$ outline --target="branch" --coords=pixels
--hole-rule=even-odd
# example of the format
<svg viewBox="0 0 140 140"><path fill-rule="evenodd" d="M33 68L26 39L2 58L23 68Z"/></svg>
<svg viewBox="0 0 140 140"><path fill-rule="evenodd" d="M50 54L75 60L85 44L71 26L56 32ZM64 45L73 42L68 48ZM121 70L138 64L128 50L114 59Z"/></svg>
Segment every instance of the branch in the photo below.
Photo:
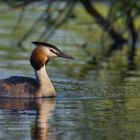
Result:
<svg viewBox="0 0 140 140"><path fill-rule="evenodd" d="M70 2L72 3L69 3L69 5L68 9L63 18L61 18L62 13L63 14L61 11L57 17L58 18L54 21L53 22L54 24L51 23L51 25L49 25L50 28L48 32L45 31L48 29L46 25L46 30L42 33L39 39L43 37L43 36L47 34L47 38L50 38L54 33L56 29L65 23L71 14L75 3L74 2Z"/></svg>
<svg viewBox="0 0 140 140"><path fill-rule="evenodd" d="M115 31L113 27L108 20L107 20L102 16L100 14L92 5L91 1L89 0L81 0L81 2L85 8L86 10L91 16L95 18L97 22L101 27L102 28L106 31L115 42L120 42L122 44L127 43L126 39L123 38L120 34Z"/></svg>
<svg viewBox="0 0 140 140"><path fill-rule="evenodd" d="M17 43L20 48L23 48L22 42L28 38L33 32L35 28L36 26L37 28L38 23L42 21L43 16L46 14L49 9L52 2L50 1L47 6L43 13L41 13L41 15L39 17L33 24L30 28L21 38L18 42L19 43Z"/></svg>
<svg viewBox="0 0 140 140"><path fill-rule="evenodd" d="M134 22L134 18L131 13L132 13L132 10L130 6L129 5L129 1L127 0L126 1L122 1L123 3L123 7L127 7L126 10L126 25L130 33L131 39L131 47L128 53L128 69L130 70L134 69L135 63L134 65L134 60L136 49L136 43L138 38L138 34L135 28Z"/></svg>

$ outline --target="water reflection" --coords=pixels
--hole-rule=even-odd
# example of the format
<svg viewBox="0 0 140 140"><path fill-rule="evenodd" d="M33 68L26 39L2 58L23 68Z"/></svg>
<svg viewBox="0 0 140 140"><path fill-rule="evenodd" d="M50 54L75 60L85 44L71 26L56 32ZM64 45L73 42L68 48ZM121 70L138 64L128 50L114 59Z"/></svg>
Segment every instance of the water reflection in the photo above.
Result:
<svg viewBox="0 0 140 140"><path fill-rule="evenodd" d="M48 136L48 132L49 126L48 120L49 120L52 114L52 110L54 109L55 105L55 99L53 99L50 101L51 100L47 101L46 100L42 102L42 100L37 100L36 104L37 106L37 114L35 123L32 133L32 138L36 140L46 140L46 136ZM52 133L51 135L53 135Z"/></svg>
<svg viewBox="0 0 140 140"><path fill-rule="evenodd" d="M49 121L52 115L52 112L55 107L55 103L56 103L55 99L41 99L33 100L11 99L0 99L0 110L4 111L3 112L3 114L8 112L8 115L7 115L6 114L4 119L8 120L7 121L7 125L9 125L10 119L12 118L11 115L16 117L18 115L23 115L23 114L36 116L35 119L31 125L31 139L34 140L45 140L49 138L54 136L53 131L47 131L52 128L50 128ZM25 119L17 120L17 122L20 121L23 123L22 121L24 120L25 122ZM21 126L21 130L23 128L24 126ZM9 117L5 117L7 116L11 116ZM20 137L20 139L24 139L22 138ZM15 125L14 123L13 125ZM16 131L15 133L17 133ZM21 133L22 135L22 132Z"/></svg>

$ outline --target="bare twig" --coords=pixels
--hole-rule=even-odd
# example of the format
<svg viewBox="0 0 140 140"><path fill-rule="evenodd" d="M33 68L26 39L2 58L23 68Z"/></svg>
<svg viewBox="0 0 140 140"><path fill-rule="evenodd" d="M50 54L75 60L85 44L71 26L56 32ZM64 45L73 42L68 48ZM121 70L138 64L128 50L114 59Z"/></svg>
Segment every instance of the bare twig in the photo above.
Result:
<svg viewBox="0 0 140 140"><path fill-rule="evenodd" d="M61 15L64 13L59 12L59 15L57 16L58 18L54 21L52 22L54 23L49 26L50 28L50 30L48 31L43 32L41 36L42 37L46 35L47 35L47 39L49 39L54 33L58 27L63 25L67 20L72 12L72 11L74 7L74 2L71 2L71 5L69 5L68 9L64 17L61 19ZM47 27L46 29L48 29Z"/></svg>

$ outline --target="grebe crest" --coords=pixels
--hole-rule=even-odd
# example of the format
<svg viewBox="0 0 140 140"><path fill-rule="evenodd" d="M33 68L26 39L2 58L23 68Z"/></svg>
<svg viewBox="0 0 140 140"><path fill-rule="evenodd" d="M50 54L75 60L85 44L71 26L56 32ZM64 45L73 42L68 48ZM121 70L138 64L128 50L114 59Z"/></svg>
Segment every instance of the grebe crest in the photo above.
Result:
<svg viewBox="0 0 140 140"><path fill-rule="evenodd" d="M53 58L60 57L68 59L74 59L73 57L60 51L57 47L51 44L43 42L39 42L35 41L37 42L31 42L36 45L36 47L32 52L30 59L31 66L34 68L35 72L36 78L25 77L21 76L13 76L6 79L4 79L0 80L0 97L9 97L24 98L28 98L47 97L54 97L56 96L56 92L54 87L50 80L46 71L46 67L45 66L49 61L49 60Z"/></svg>

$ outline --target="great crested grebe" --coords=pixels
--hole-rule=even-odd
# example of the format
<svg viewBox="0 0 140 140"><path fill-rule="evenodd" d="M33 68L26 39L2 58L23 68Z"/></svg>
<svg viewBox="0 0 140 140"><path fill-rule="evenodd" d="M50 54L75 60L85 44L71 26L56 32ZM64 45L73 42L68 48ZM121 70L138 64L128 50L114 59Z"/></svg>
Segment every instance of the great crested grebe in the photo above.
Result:
<svg viewBox="0 0 140 140"><path fill-rule="evenodd" d="M36 78L33 78L21 76L13 76L6 79L1 79L0 82L0 97L8 97L25 98L29 98L48 97L54 97L56 96L56 92L46 72L45 66L51 58L61 57L63 58L70 59L74 59L73 57L62 52L55 46L47 43L41 42L37 42L31 42L36 45L36 47L33 51L30 57L30 62L35 71Z"/></svg>

